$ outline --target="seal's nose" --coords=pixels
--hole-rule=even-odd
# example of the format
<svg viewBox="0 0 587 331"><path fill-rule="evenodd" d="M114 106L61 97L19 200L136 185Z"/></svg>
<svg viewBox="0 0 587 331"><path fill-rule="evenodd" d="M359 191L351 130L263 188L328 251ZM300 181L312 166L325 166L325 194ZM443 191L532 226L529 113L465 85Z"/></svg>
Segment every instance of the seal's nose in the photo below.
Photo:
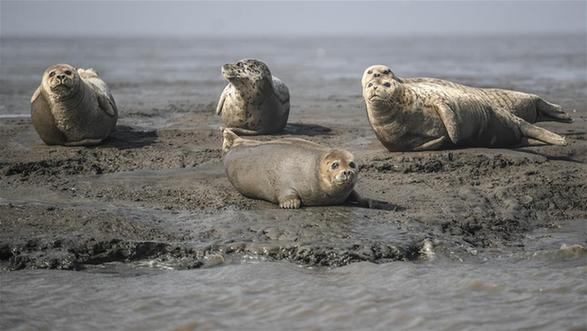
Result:
<svg viewBox="0 0 587 331"><path fill-rule="evenodd" d="M382 75L380 73L376 73L375 72L374 77L379 77Z"/></svg>
<svg viewBox="0 0 587 331"><path fill-rule="evenodd" d="M57 78L61 79L59 80L64 80L67 76L64 74L61 74L57 75Z"/></svg>

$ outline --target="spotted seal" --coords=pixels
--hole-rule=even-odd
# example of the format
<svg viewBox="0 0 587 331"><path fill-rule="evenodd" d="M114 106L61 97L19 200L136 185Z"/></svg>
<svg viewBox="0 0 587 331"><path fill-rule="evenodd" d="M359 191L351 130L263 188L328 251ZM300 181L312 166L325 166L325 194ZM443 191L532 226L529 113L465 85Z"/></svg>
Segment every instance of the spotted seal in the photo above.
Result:
<svg viewBox="0 0 587 331"><path fill-rule="evenodd" d="M282 131L287 123L290 106L290 99L288 87L279 79L272 75L267 65L257 59L244 59L232 64L226 64L222 66L222 74L229 83L224 89L218 102L216 112L220 117L224 126L231 129L236 133L243 135L272 134Z"/></svg>
<svg viewBox="0 0 587 331"><path fill-rule="evenodd" d="M362 79L363 94L370 123L378 138L386 148L392 151L435 150L449 145L462 146L506 147L521 143L524 138L532 138L549 144L562 145L566 144L565 138L550 131L531 124L538 121L551 120L569 123L573 120L556 105L549 103L535 95L514 91L495 89L474 88L443 80L431 78L401 78L395 75L388 66L376 65L368 68L364 71Z"/></svg>

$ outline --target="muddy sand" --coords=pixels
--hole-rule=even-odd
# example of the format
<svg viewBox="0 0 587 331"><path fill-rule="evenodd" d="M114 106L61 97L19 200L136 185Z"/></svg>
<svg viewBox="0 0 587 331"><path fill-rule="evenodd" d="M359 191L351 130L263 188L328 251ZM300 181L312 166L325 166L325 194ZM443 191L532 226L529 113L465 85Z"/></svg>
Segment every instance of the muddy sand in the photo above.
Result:
<svg viewBox="0 0 587 331"><path fill-rule="evenodd" d="M4 61L21 62L26 75L4 65L2 81L3 116L0 120L0 263L3 270L39 268L79 270L108 262L147 261L151 264L179 268L199 268L254 259L291 262L308 266L341 266L356 262L417 261L438 258L460 261L488 260L504 251L525 251L530 231L566 227L587 219L587 163L585 81L572 82L564 86L538 80L535 90L527 79L513 75L506 84L498 73L480 82L471 74L444 78L479 86L496 86L538 93L568 110L575 120L574 124L542 123L538 125L568 137L568 147L536 144L508 149L467 148L432 152L389 153L377 140L368 123L360 92L361 63L352 63L343 76L327 76L331 84L322 90L300 64L285 59L272 67L277 76L289 83L292 94L292 111L287 129L277 137L299 137L326 145L345 148L353 152L360 166L358 191L368 197L388 202L390 208L376 210L348 206L312 207L295 210L281 210L276 205L243 197L229 183L222 168L220 123L213 110L224 85L218 68L207 69L206 78L192 82L181 77L182 68L167 68L179 76L163 76L159 81L148 75L131 78L104 73L119 106L120 118L116 132L101 147L44 146L26 116L30 97L46 64L37 57L17 59L20 53L3 50ZM33 47L25 41L12 41L15 50ZM269 49L263 54L269 63L275 54ZM266 141L273 136L259 136Z"/></svg>

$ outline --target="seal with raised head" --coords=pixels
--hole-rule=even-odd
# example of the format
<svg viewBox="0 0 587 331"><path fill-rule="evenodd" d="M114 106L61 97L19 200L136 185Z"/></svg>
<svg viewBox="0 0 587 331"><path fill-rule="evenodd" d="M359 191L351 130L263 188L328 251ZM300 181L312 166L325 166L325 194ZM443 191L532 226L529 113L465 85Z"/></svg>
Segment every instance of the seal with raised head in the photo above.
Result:
<svg viewBox="0 0 587 331"><path fill-rule="evenodd" d="M224 129L223 133L224 139L223 143L224 163L225 172L232 185L244 196L251 198L264 200L278 204L282 208L296 209L301 206L334 205L347 202L354 203L364 206L370 206L368 199L363 199L353 190L358 177L358 168L351 153L345 150L328 148L313 142L297 138L287 138L264 142L240 138L231 129Z"/></svg>
<svg viewBox="0 0 587 331"><path fill-rule="evenodd" d="M530 123L549 120L570 123L572 119L556 105L549 103L535 95L514 91L495 89L474 88L443 80L431 78L401 78L395 75L388 66L376 65L366 69L362 78L363 95L370 123L377 137L388 150L395 151L436 150L448 146L508 147L521 143L526 138L532 138L549 144L566 145L566 138Z"/></svg>
<svg viewBox="0 0 587 331"><path fill-rule="evenodd" d="M106 84L93 69L76 69L72 66L67 64L58 64L49 67L44 71L41 84L34 93L31 99L31 116L33 125L42 140L48 145L60 145L73 146L98 144L108 137L115 128L118 116L118 111L114 100Z"/></svg>
<svg viewBox="0 0 587 331"><path fill-rule="evenodd" d="M232 64L226 64L222 66L222 74L229 83L224 89L218 102L216 113L220 116L224 126L231 129L236 133L243 135L272 134L282 131L286 126L289 114L290 104L289 90L281 80L272 75L267 65L257 59L244 59Z"/></svg>

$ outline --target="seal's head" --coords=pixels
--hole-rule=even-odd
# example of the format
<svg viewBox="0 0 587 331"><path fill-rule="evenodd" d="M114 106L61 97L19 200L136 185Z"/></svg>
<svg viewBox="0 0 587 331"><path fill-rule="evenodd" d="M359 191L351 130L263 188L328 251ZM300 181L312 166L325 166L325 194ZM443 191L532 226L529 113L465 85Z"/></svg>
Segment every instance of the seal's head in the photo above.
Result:
<svg viewBox="0 0 587 331"><path fill-rule="evenodd" d="M222 74L225 79L237 87L243 86L249 84L258 84L264 81L270 81L271 73L267 65L259 60L253 59L244 59L232 64L226 64L222 66Z"/></svg>
<svg viewBox="0 0 587 331"><path fill-rule="evenodd" d="M48 67L44 72L42 80L42 87L53 96L59 99L67 98L73 94L80 82L80 77L77 71L73 66L66 64L58 64Z"/></svg>
<svg viewBox="0 0 587 331"><path fill-rule="evenodd" d="M363 74L362 80L363 96L366 103L376 106L382 104L387 104L391 102L395 102L395 100L402 91L402 80L394 74L388 66L382 65L373 65L366 69Z"/></svg>
<svg viewBox="0 0 587 331"><path fill-rule="evenodd" d="M324 155L320 163L320 176L323 183L326 187L344 189L353 187L358 179L358 168L351 153L347 151L335 149Z"/></svg>
<svg viewBox="0 0 587 331"><path fill-rule="evenodd" d="M374 79L380 78L384 79L385 78L391 78L401 82L401 81L392 71L390 67L383 65L373 65L366 69L363 74L361 82L363 89L368 82Z"/></svg>

